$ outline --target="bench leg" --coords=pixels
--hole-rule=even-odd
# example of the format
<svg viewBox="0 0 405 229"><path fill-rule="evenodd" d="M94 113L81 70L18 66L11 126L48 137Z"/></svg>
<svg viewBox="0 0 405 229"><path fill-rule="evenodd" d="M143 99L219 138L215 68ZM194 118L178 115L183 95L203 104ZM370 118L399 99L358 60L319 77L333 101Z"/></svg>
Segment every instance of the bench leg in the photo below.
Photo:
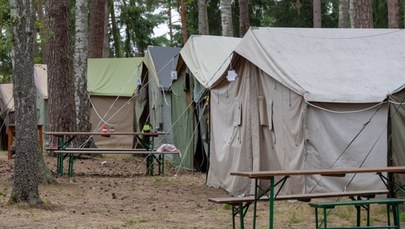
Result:
<svg viewBox="0 0 405 229"><path fill-rule="evenodd" d="M58 172L60 176L63 176L63 166L64 158L65 158L64 154L58 154L57 157L57 174Z"/></svg>
<svg viewBox="0 0 405 229"><path fill-rule="evenodd" d="M73 169L74 159L75 161L74 155L70 155L69 158L69 162L68 175L69 177L73 177Z"/></svg>
<svg viewBox="0 0 405 229"><path fill-rule="evenodd" d="M398 228L396 229L400 229L400 219L399 208L398 204L393 204L392 206L393 210L395 225Z"/></svg>
<svg viewBox="0 0 405 229"><path fill-rule="evenodd" d="M153 160L153 154L152 156L151 154L147 156L146 161L146 174L152 176L154 175L154 167L153 162L154 158Z"/></svg>

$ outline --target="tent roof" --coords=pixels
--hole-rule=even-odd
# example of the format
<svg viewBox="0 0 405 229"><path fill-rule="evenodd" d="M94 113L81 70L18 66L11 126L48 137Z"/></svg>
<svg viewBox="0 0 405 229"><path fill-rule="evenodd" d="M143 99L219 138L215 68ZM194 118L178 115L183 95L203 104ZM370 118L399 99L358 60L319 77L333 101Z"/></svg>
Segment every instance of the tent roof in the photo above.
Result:
<svg viewBox="0 0 405 229"><path fill-rule="evenodd" d="M4 115L6 111L9 112L10 112L14 111L14 107L13 90L13 84L9 83L7 84L0 84L0 104L1 114Z"/></svg>
<svg viewBox="0 0 405 229"><path fill-rule="evenodd" d="M394 91L405 83L405 31L397 29L325 29L303 28L253 28L248 31L235 51L248 60L273 77L282 84L305 97L307 101L330 102L376 102L383 101L387 95Z"/></svg>
<svg viewBox="0 0 405 229"><path fill-rule="evenodd" d="M132 96L137 85L136 82L140 75L140 70L142 59L141 57L136 57L134 58L100 58L88 59L87 77L88 83L88 90L90 95L103 96L123 96L128 97Z"/></svg>
<svg viewBox="0 0 405 229"><path fill-rule="evenodd" d="M183 48L180 52L180 59L184 62L195 77L204 87L209 88L214 83L215 83L228 66L231 59L230 57L235 48L241 40L241 38L237 38L220 36L193 35L188 40Z"/></svg>
<svg viewBox="0 0 405 229"><path fill-rule="evenodd" d="M34 67L34 75L35 83L37 90L38 91L42 98L46 99L48 98L47 79L47 65L41 64L35 64Z"/></svg>
<svg viewBox="0 0 405 229"><path fill-rule="evenodd" d="M171 84L171 71L176 70L177 60L178 62L178 55L181 49L180 48L166 47L161 47L149 46L144 58L144 62L145 66L149 71L150 75L150 80L153 78L157 84L157 85L162 86L164 90L168 90Z"/></svg>

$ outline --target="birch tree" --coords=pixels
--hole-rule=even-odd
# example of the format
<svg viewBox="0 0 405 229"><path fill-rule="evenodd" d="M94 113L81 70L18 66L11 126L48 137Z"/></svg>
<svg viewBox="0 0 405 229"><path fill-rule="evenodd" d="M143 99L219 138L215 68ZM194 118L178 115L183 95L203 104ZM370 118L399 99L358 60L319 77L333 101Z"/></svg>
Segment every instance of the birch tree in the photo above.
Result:
<svg viewBox="0 0 405 229"><path fill-rule="evenodd" d="M220 0L221 18L222 32L222 36L227 36L232 37L233 35L233 30L232 15L231 0Z"/></svg>
<svg viewBox="0 0 405 229"><path fill-rule="evenodd" d="M42 204L39 194L38 187L39 181L38 177L39 171L39 146L38 142L36 102L34 78L34 61L35 33L34 29L35 13L34 2L31 0L10 0L11 12L13 22L12 27L14 42L14 49L13 82L14 86L13 93L16 114L15 161L13 189L10 199L11 203L25 202L34 205Z"/></svg>
<svg viewBox="0 0 405 229"><path fill-rule="evenodd" d="M87 90L87 67L88 45L88 7L87 0L76 0L75 32L75 42L74 61L73 59L74 67L75 93L76 115L77 130L86 132L90 132L92 129L90 121L90 102ZM83 147L89 146L94 147L92 140L89 140L87 136L81 136L75 141L79 144L84 144Z"/></svg>
<svg viewBox="0 0 405 229"><path fill-rule="evenodd" d="M349 8L349 0L339 0L339 14L338 27L341 28L349 28L350 26Z"/></svg>

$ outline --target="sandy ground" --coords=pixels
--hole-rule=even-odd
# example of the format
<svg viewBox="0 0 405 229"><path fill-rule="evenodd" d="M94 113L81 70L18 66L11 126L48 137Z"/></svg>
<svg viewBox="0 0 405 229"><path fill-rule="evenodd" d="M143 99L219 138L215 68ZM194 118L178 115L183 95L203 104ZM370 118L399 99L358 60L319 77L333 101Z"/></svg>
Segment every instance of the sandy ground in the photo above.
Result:
<svg viewBox="0 0 405 229"><path fill-rule="evenodd" d="M215 204L207 201L209 197L227 196L226 192L220 189L205 186L206 174L196 173L176 169L167 164L164 176L145 176L145 164L143 158L128 156L112 156L80 160L76 161L74 178L57 176L57 184L40 186L40 195L48 208L44 209L30 208L24 205L12 205L7 204L12 188L13 160L7 160L5 152L0 152L0 228L109 228L113 229L126 228L232 228L231 213L231 206ZM275 214L276 218L275 224L277 229L293 229L314 228L314 214L306 203L294 202L277 202ZM268 228L268 205L264 203L259 205L257 228ZM344 210L337 219L331 221L343 222L347 220L352 220L353 212ZM51 171L55 171L56 158L45 156L46 162ZM245 228L251 228L252 207L247 214Z"/></svg>

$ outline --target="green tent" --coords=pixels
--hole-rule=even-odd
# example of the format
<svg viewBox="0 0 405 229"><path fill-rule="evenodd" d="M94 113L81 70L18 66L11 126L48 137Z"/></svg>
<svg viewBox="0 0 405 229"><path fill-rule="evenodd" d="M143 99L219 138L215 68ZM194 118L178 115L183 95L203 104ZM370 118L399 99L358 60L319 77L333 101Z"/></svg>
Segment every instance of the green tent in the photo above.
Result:
<svg viewBox="0 0 405 229"><path fill-rule="evenodd" d="M91 121L93 131L99 131L103 125L108 125L118 132L133 132L133 95L137 84L136 83L139 77L142 58L101 58L93 59L89 58L88 63L87 75L88 83L88 91L90 96L92 108L91 109ZM108 138L97 136L94 137L97 147L112 148L117 148L132 147L133 143L133 136L112 136Z"/></svg>
<svg viewBox="0 0 405 229"><path fill-rule="evenodd" d="M209 146L209 95L208 90L211 86L225 70L229 63L231 54L241 39L237 38L217 36L207 36L193 35L189 39L181 51L177 67L178 78L172 82L172 107L171 111L173 127L173 143L182 153L182 157L175 157L173 163L180 167L204 172L208 169Z"/></svg>

